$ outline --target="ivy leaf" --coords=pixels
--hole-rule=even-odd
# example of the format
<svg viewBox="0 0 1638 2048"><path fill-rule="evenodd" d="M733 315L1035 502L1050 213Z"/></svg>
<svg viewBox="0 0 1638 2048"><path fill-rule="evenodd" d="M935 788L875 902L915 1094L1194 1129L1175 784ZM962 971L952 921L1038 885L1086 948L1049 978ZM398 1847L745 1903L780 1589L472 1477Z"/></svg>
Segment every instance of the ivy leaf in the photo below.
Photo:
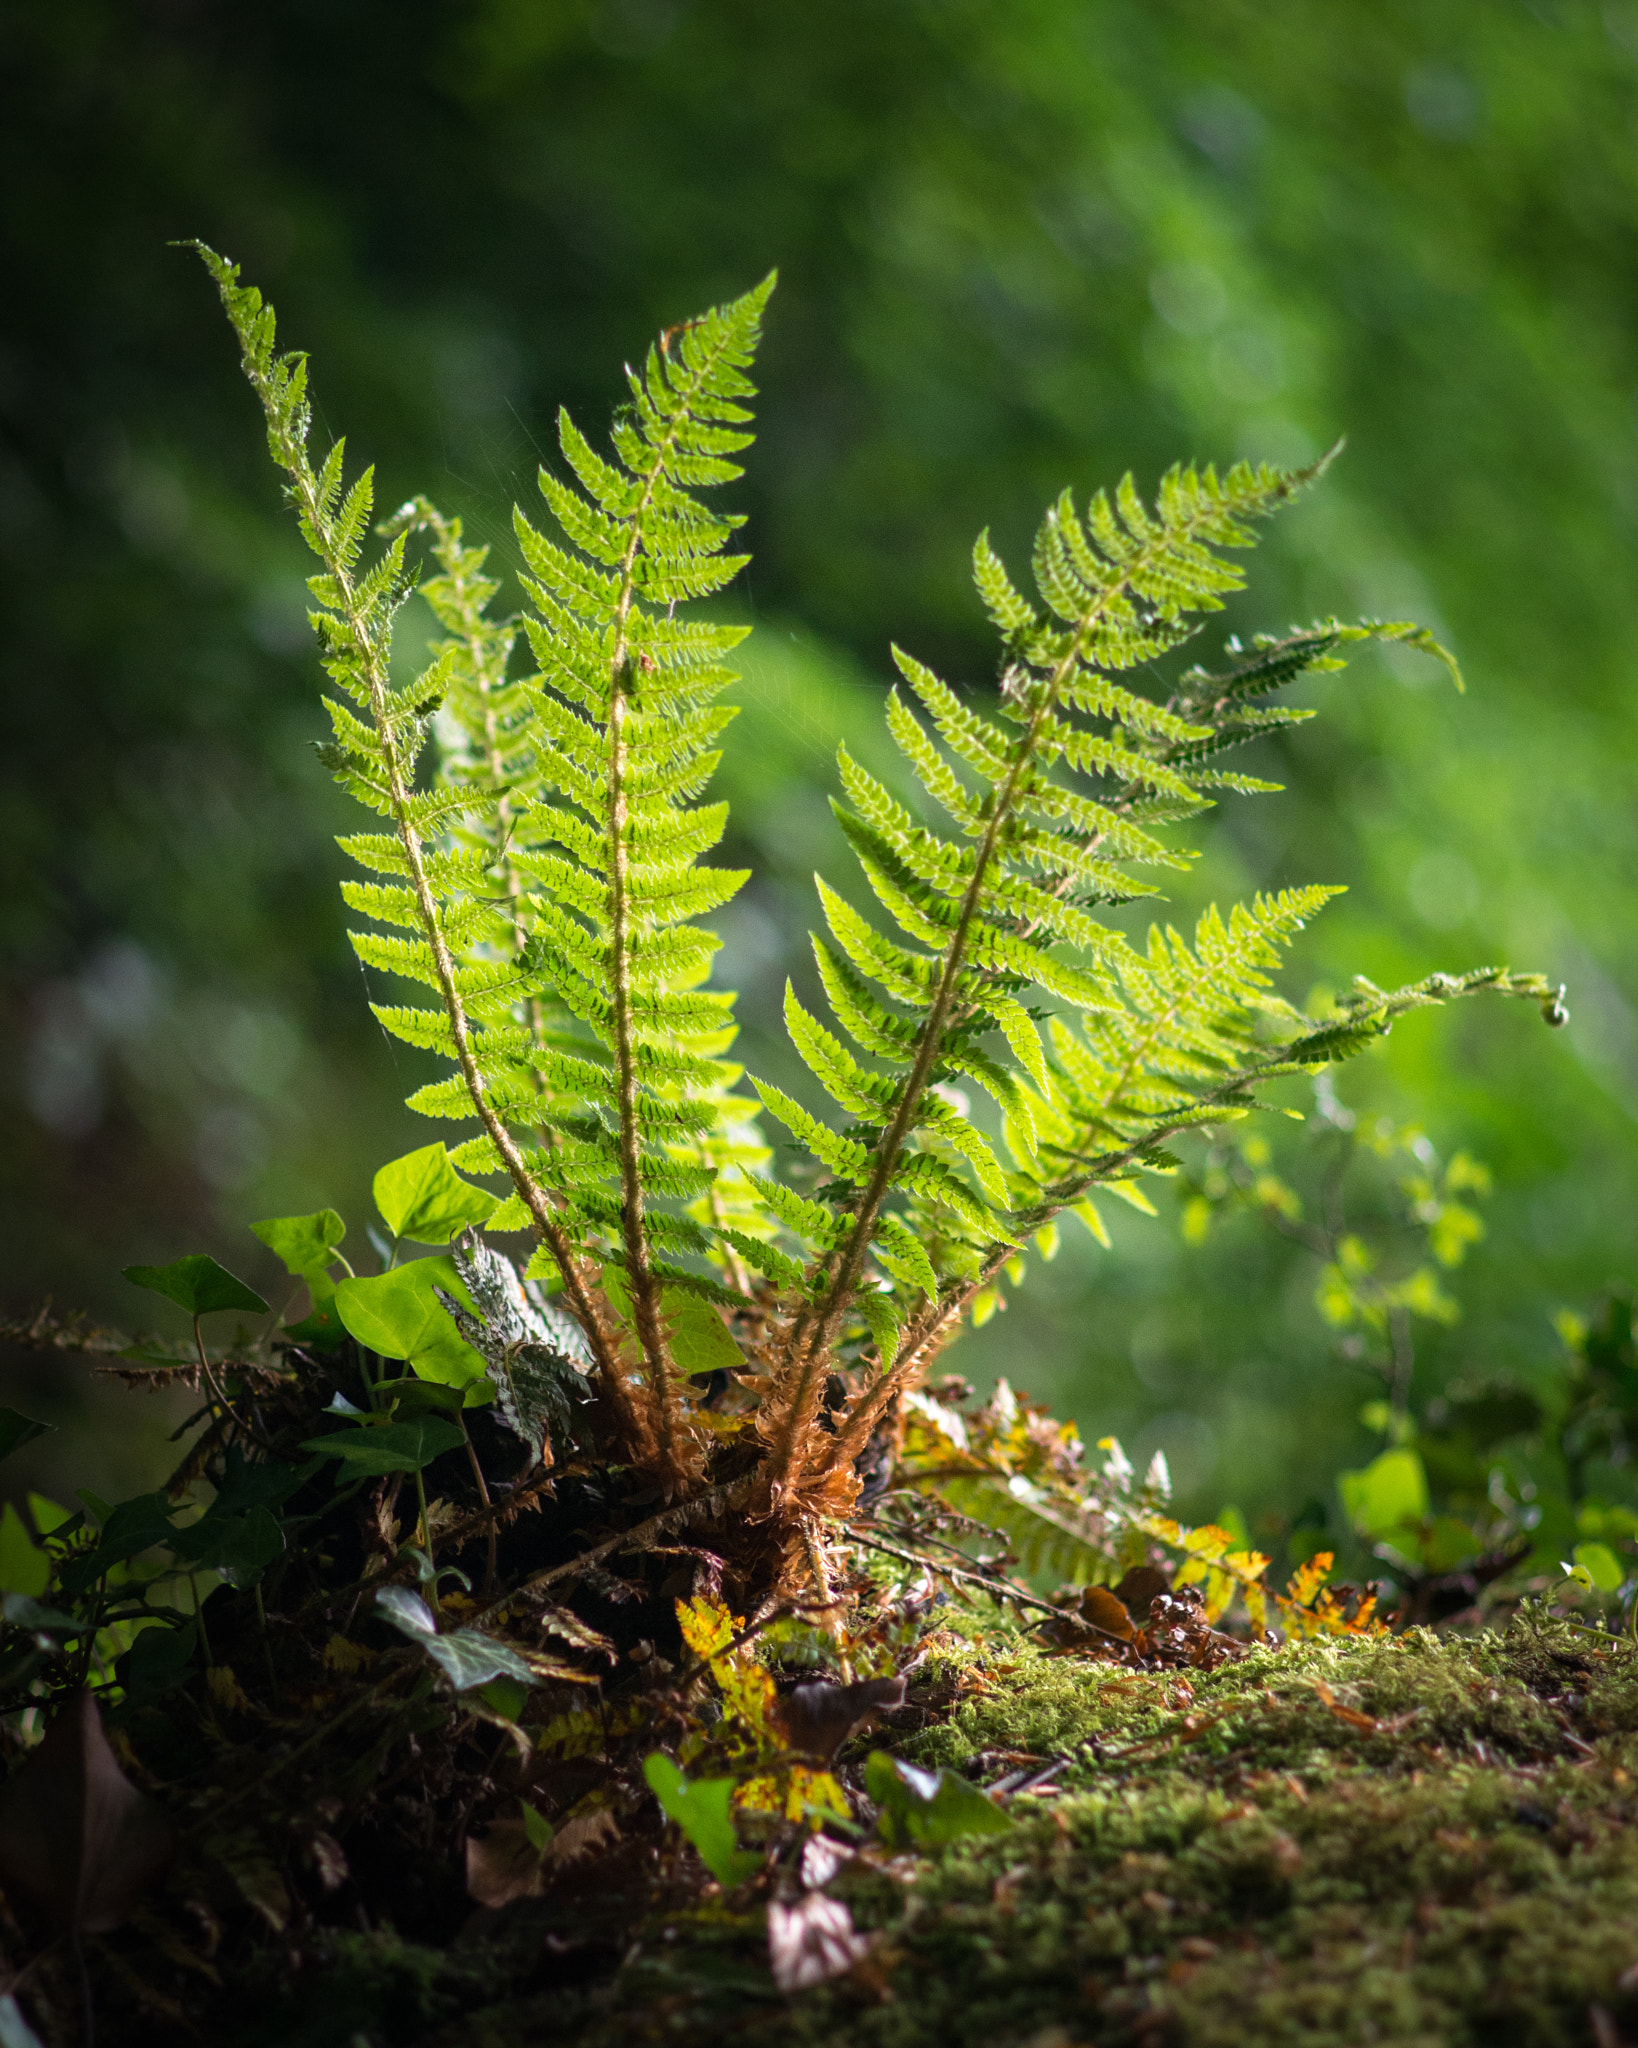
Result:
<svg viewBox="0 0 1638 2048"><path fill-rule="evenodd" d="M996 1833L1010 1830L1015 1823L982 1791L947 1769L932 1773L878 1750L866 1760L865 1788L880 1810L878 1828L889 1846L938 1845L969 1834Z"/></svg>
<svg viewBox="0 0 1638 2048"><path fill-rule="evenodd" d="M465 1628L439 1634L433 1614L419 1595L403 1587L385 1587L376 1597L376 1612L433 1658L456 1691L465 1691L499 1680L511 1680L532 1688L535 1679L527 1663L514 1650L475 1629Z"/></svg>
<svg viewBox="0 0 1638 2048"><path fill-rule="evenodd" d="M228 1583L241 1590L255 1584L287 1547L280 1523L267 1506L257 1505L240 1515L207 1514L197 1523L172 1535L171 1546L177 1557L197 1569L217 1570Z"/></svg>
<svg viewBox="0 0 1638 2048"><path fill-rule="evenodd" d="M746 1360L713 1304L684 1290L667 1288L662 1295L662 1305L674 1363L683 1376L696 1376L719 1370L744 1371Z"/></svg>
<svg viewBox="0 0 1638 2048"><path fill-rule="evenodd" d="M0 1407L0 1460L51 1430L54 1426L36 1421L9 1407Z"/></svg>
<svg viewBox="0 0 1638 2048"><path fill-rule="evenodd" d="M164 1266L133 1266L123 1269L123 1276L132 1283L169 1298L193 1316L228 1310L259 1314L267 1311L267 1302L208 1255L199 1254L185 1257Z"/></svg>
<svg viewBox="0 0 1638 2048"><path fill-rule="evenodd" d="M7 1626L51 1636L78 1637L94 1631L96 1623L76 1618L57 1609L44 1606L36 1598L20 1593L7 1593L0 1605L0 1611Z"/></svg>
<svg viewBox="0 0 1638 2048"><path fill-rule="evenodd" d="M288 1273L300 1279L322 1271L333 1262L333 1250L345 1240L346 1224L336 1210L324 1208L309 1215L266 1219L250 1224L251 1231L280 1258Z"/></svg>
<svg viewBox="0 0 1638 2048"><path fill-rule="evenodd" d="M175 1533L171 1518L175 1510L163 1489L127 1500L110 1508L104 1517L100 1540L92 1550L71 1558L60 1568L59 1583L64 1593L74 1596L84 1592L115 1565L156 1546L170 1543Z"/></svg>
<svg viewBox="0 0 1638 2048"><path fill-rule="evenodd" d="M485 1361L464 1341L437 1295L441 1286L464 1301L467 1295L450 1258L418 1259L378 1276L343 1279L336 1287L335 1309L349 1333L367 1348L389 1358L404 1358L421 1378L461 1387L483 1378Z"/></svg>
<svg viewBox="0 0 1638 2048"><path fill-rule="evenodd" d="M316 1472L317 1460L295 1464L276 1459L248 1461L237 1444L229 1448L224 1475L207 1514L239 1515L254 1507L278 1508Z"/></svg>
<svg viewBox="0 0 1638 2048"><path fill-rule="evenodd" d="M673 1760L656 1751L645 1759L644 1775L667 1817L677 1824L716 1879L727 1889L746 1880L762 1867L762 1856L738 1849L730 1811L733 1780L725 1778L688 1781Z"/></svg>
<svg viewBox="0 0 1638 2048"><path fill-rule="evenodd" d="M129 1699L144 1703L158 1699L182 1684L192 1671L197 1644L197 1624L191 1620L179 1626L154 1626L142 1629L118 1668Z"/></svg>
<svg viewBox="0 0 1638 2048"><path fill-rule="evenodd" d="M298 1322L286 1326L282 1333L283 1338L297 1344L326 1351L335 1349L346 1340L348 1333L340 1318L336 1304L336 1283L326 1270L317 1269L304 1275L311 1299L310 1313Z"/></svg>
<svg viewBox="0 0 1638 2048"><path fill-rule="evenodd" d="M1604 1593L1618 1592L1625 1580L1625 1570L1614 1552L1605 1544L1595 1541L1576 1544L1572 1553L1575 1565L1585 1572L1593 1587Z"/></svg>
<svg viewBox="0 0 1638 2048"><path fill-rule="evenodd" d="M459 1427L435 1416L423 1416L415 1420L340 1431L306 1442L302 1447L323 1456L341 1459L350 1476L376 1476L421 1470L438 1456L461 1445L465 1439Z"/></svg>
<svg viewBox="0 0 1638 2048"><path fill-rule="evenodd" d="M661 1305L674 1362L683 1376L693 1376L721 1369L744 1371L746 1361L713 1304L684 1287L667 1286L661 1291ZM631 1318L629 1282L623 1270L612 1262L603 1268L601 1278L604 1291L623 1319Z"/></svg>
<svg viewBox="0 0 1638 2048"><path fill-rule="evenodd" d="M484 1223L498 1204L498 1197L463 1180L454 1170L444 1144L437 1143L411 1153L383 1167L375 1176L373 1190L379 1211L394 1237L407 1237L418 1243L444 1245L466 1225Z"/></svg>

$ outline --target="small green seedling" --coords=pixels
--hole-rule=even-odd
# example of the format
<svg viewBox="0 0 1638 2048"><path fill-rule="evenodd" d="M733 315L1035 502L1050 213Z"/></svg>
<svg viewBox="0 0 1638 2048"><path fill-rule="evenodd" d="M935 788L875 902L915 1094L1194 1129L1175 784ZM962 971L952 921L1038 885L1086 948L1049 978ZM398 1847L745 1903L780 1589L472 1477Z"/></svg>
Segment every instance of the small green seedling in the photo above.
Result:
<svg viewBox="0 0 1638 2048"><path fill-rule="evenodd" d="M645 1760L644 1775L667 1817L676 1823L699 1854L707 1869L727 1889L748 1880L762 1865L761 1856L738 1848L730 1810L733 1781L727 1778L689 1781L671 1759L656 1751Z"/></svg>

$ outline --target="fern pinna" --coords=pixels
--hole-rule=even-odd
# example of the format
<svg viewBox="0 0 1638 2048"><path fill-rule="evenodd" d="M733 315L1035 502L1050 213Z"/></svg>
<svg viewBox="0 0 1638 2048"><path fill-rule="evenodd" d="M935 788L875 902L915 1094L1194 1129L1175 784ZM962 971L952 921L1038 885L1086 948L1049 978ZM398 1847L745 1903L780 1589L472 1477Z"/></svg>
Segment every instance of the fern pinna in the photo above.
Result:
<svg viewBox="0 0 1638 2048"><path fill-rule="evenodd" d="M732 996L706 986L716 939L702 924L745 880L702 859L723 835L725 806L701 802L731 710L718 703L743 628L681 611L725 587L746 558L725 552L738 522L697 495L736 477L749 434L750 365L771 283L660 338L636 372L604 457L561 415L564 473L539 478L558 539L516 515L534 671L512 674L518 624L489 619L484 553L423 499L390 520L374 566L360 566L372 507L369 471L344 489L342 444L313 468L303 359L275 354L273 313L207 250L310 547L338 778L392 827L343 842L376 879L346 885L349 904L384 929L354 935L365 962L433 990L436 1006L379 1007L383 1024L456 1068L411 1098L427 1115L480 1120L454 1161L512 1183L490 1226L533 1229L542 1277L583 1328L601 1401L601 1449L679 1492L731 1472L761 1519L780 1518L823 1587L816 1523L850 1507L866 1443L966 1312L990 1305L1032 1238L1046 1251L1065 1209L1101 1233L1097 1188L1146 1204L1136 1177L1170 1169L1169 1138L1243 1113L1266 1081L1348 1056L1407 1009L1486 987L1555 1005L1542 980L1487 969L1387 993L1362 982L1324 1017L1303 1017L1272 989L1278 955L1332 891L1293 889L1134 944L1107 915L1189 860L1163 833L1224 790L1272 788L1223 764L1233 747L1306 715L1268 700L1367 637L1441 649L1405 623L1327 624L1231 650L1226 670L1189 669L1162 699L1135 687L1243 582L1232 553L1320 470L1174 468L1150 508L1128 480L1079 511L1066 493L1045 515L1027 600L981 535L974 580L1002 641L999 688L981 710L904 651L885 715L925 808L919 813L842 751L840 821L892 936L824 880L814 955L835 1031L786 991L793 1046L844 1118L838 1127L765 1082L757 1095L812 1158L801 1189L780 1182L729 1050ZM417 680L392 680L392 620L412 588L405 544L427 532L438 572L422 588L446 634ZM698 1372L748 1367L731 1399L752 1434L698 1407ZM414 780L429 731L443 761L429 787Z"/></svg>

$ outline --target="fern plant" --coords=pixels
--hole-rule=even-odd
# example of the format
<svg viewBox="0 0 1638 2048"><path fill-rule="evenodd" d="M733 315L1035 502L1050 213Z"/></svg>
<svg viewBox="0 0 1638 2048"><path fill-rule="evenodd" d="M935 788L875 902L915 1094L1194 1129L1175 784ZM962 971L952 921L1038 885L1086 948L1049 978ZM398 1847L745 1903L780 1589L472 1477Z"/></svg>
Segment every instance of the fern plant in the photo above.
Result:
<svg viewBox="0 0 1638 2048"><path fill-rule="evenodd" d="M493 622L484 554L424 499L394 516L370 562L371 473L346 482L342 443L313 463L305 360L277 353L273 313L222 258L201 249L222 294L308 546L333 733L324 758L385 827L343 842L373 879L346 884L361 958L425 992L376 1012L391 1032L453 1065L410 1103L432 1117L477 1120L453 1162L510 1183L490 1227L531 1229L539 1245L529 1268L583 1332L598 1400L580 1432L599 1458L635 1467L670 1498L742 1504L764 1580L810 1573L825 1589L824 1530L854 1506L867 1453L963 1317L991 1307L1068 1210L1100 1233L1099 1191L1146 1205L1139 1177L1173 1170L1172 1138L1245 1115L1275 1079L1347 1058L1409 1010L1486 989L1558 1007L1542 979L1489 968L1385 992L1362 980L1325 1015L1305 1015L1275 992L1279 956L1333 891L1292 889L1132 942L1108 915L1190 861L1170 830L1227 791L1273 788L1225 764L1233 748L1311 714L1272 701L1364 640L1392 640L1450 659L1415 625L1335 622L1229 649L1224 668L1192 667L1158 693L1148 681L1244 581L1235 554L1325 467L1174 468L1147 504L1129 479L1079 508L1065 492L1040 525L1027 598L981 535L974 583L1001 639L998 689L974 702L902 649L885 711L917 808L841 753L839 816L876 914L822 879L814 956L832 1021L785 996L790 1041L835 1113L828 1117L761 1080L755 1094L809 1157L795 1184L774 1177L758 1111L729 1061L733 997L710 986L711 918L746 879L705 859L723 835L726 807L703 800L727 722L728 657L747 629L690 609L725 588L747 557L727 552L740 520L703 495L736 479L751 433L749 370L773 281L658 338L629 384L605 454L560 414L561 468L539 476L551 531L516 513L526 614ZM391 665L394 621L416 584L406 548L425 533L437 573L420 586L445 633L422 674L401 681ZM733 1389L707 1411L700 1372L727 1366ZM429 736L440 756L431 778L416 780Z"/></svg>

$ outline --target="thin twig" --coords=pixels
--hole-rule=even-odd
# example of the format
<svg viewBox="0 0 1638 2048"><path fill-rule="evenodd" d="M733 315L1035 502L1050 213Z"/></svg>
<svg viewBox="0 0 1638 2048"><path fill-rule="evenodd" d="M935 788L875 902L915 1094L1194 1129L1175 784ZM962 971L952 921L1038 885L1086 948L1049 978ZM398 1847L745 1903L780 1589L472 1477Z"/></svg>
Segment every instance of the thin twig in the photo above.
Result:
<svg viewBox="0 0 1638 2048"><path fill-rule="evenodd" d="M473 1445L465 1419L464 1410L458 1410L457 1415L470 1465L481 1498L487 1510L492 1504L485 1476ZM484 1591L486 1596L493 1594L497 1574L498 1552L498 1533L492 1522L487 1530L486 1563Z"/></svg>
<svg viewBox="0 0 1638 2048"><path fill-rule="evenodd" d="M272 1442L239 1415L216 1377L204 1345L199 1318L196 1314L193 1318L193 1331L202 1373L219 1408L225 1412L242 1434L259 1448L270 1454L276 1454Z"/></svg>
<svg viewBox="0 0 1638 2048"><path fill-rule="evenodd" d="M1077 1625L1095 1629L1097 1625L1084 1622L1053 1603L1018 1589L1009 1581L1000 1580L985 1574L957 1567L907 1551L860 1533L851 1523L847 1528L850 1539L895 1558L960 1582L971 1584L997 1598L1003 1598L1061 1619L1073 1618ZM1110 1641L1121 1642L1121 1638L1110 1635ZM1109 1631L1095 1630L1100 1634L1109 1635Z"/></svg>

